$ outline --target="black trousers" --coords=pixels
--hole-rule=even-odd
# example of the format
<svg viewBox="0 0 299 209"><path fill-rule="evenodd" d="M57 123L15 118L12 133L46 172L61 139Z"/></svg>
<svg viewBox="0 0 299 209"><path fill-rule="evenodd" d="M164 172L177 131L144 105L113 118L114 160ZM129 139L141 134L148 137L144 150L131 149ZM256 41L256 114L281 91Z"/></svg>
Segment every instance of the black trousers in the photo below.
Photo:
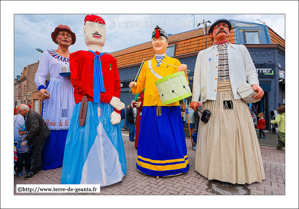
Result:
<svg viewBox="0 0 299 209"><path fill-rule="evenodd" d="M44 139L39 142L39 143L34 146L33 147L33 157L34 159L33 164L32 171L35 175L38 171L42 170L42 153L44 144L46 140Z"/></svg>
<svg viewBox="0 0 299 209"><path fill-rule="evenodd" d="M30 170L30 152L25 152L27 153L18 153L18 160L17 162L18 172L22 172L23 164L24 159L25 161L25 170Z"/></svg>
<svg viewBox="0 0 299 209"><path fill-rule="evenodd" d="M261 135L265 136L264 130L263 129L259 129L259 137L263 136Z"/></svg>

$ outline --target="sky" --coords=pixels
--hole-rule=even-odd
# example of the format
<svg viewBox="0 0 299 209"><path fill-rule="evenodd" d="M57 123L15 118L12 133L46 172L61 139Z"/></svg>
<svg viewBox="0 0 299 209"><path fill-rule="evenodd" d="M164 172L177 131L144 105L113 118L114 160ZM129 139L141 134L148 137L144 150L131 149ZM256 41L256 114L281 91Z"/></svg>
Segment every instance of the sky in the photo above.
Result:
<svg viewBox="0 0 299 209"><path fill-rule="evenodd" d="M291 138L298 139L298 1L156 1L152 2L146 1L29 1L19 1L1 1L1 113L1 161L1 205L5 208L38 208L42 207L57 208L93 208L97 207L112 208L138 208L142 207L155 208L280 208L297 208L298 204L298 141ZM58 24L68 24L77 35L77 42L69 48L70 52L87 49L84 42L83 33L83 21L86 14L96 14L102 16L107 23L107 40L103 50L107 52L113 52L149 41L151 33L155 26L155 21L169 33L174 34L194 29L194 26L189 24L189 27L175 27L175 21L186 22L194 20L192 14L196 14L195 18L200 22L204 19L213 22L219 18L223 18L260 23L257 19L263 21L277 33L286 40L286 94L287 116L291 112L291 117L286 116L286 130L288 139L285 164L286 195L259 195L255 197L235 196L222 196L218 195L210 197L192 195L187 197L183 196L162 196L156 195L152 196L146 195L142 196L126 195L108 196L68 195L14 195L12 168L12 160L8 160L7 155L12 157L11 140L13 136L13 125L12 108L14 104L14 85L13 78L18 74L28 65L37 62L42 55L35 48L48 49L56 49L57 45L51 40L51 33ZM124 22L140 21L141 27L123 27ZM145 25L150 20L154 21L152 25ZM169 27L164 22L173 24Z"/></svg>
<svg viewBox="0 0 299 209"><path fill-rule="evenodd" d="M208 26L218 19L223 18L257 23L262 24L264 23L272 29L283 38L285 37L285 14L231 14L227 15L215 14L164 14L155 15L157 14L136 15L132 14L111 14L109 15L93 13L102 17L106 23L106 29L107 39L102 51L110 53L150 41L152 32L157 24L169 34L176 34L203 27L201 25L197 27L198 23L209 20ZM85 14L14 14L14 78L21 73L26 66L36 62L40 59L41 53L36 50L37 47L43 50L52 49L57 49L57 45L51 40L51 34L59 24L68 25L76 35L76 43L68 48L71 53L78 50L87 50L84 40L84 34L83 29L84 19L86 15L91 13Z"/></svg>

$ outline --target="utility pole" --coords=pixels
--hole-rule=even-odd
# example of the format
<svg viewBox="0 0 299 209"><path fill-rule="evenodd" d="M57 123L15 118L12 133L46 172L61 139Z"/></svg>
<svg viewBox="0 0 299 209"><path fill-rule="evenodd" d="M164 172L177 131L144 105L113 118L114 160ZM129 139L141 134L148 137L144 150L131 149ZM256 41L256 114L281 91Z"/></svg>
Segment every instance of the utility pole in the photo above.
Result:
<svg viewBox="0 0 299 209"><path fill-rule="evenodd" d="M204 25L204 29L203 27L205 36L206 39L205 48L207 48L207 23L211 23L208 19L206 22L203 18L203 22L199 23L198 23L197 27L201 26L199 25Z"/></svg>
<svg viewBox="0 0 299 209"><path fill-rule="evenodd" d="M195 30L195 14L190 15L193 16L194 28Z"/></svg>

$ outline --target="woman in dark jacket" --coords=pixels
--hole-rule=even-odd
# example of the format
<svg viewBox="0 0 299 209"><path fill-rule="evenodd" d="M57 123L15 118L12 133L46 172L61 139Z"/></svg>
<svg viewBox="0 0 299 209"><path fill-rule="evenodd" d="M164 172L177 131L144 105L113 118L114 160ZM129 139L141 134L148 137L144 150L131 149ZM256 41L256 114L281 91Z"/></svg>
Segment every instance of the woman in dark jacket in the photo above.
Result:
<svg viewBox="0 0 299 209"><path fill-rule="evenodd" d="M129 127L129 141L134 142L135 140L134 141L135 130L135 126L137 111L135 107L136 113L134 113L133 103L136 101L132 100L130 108L129 105L126 113L127 120Z"/></svg>

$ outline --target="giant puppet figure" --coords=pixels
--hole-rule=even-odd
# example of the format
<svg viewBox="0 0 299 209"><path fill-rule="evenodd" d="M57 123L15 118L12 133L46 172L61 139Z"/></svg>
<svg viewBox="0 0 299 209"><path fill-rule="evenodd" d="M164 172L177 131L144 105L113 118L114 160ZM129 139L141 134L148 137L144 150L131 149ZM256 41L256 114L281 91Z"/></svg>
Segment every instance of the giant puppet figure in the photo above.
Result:
<svg viewBox="0 0 299 209"><path fill-rule="evenodd" d="M158 77L164 77L180 71L185 71L187 78L187 65L181 64L179 60L169 57L165 54L168 44L168 36L166 32L157 26L152 33L152 45L155 52L155 57L144 63L139 76L137 82L131 82L129 86L134 94L141 93L145 87L139 138L138 140L137 159L136 165L138 170L145 174L159 177L160 176L169 176L188 172L189 164L181 114L179 102L175 102L168 105L163 105L160 99L155 83L158 79ZM171 65L164 64L166 63Z"/></svg>
<svg viewBox="0 0 299 209"><path fill-rule="evenodd" d="M71 80L74 87L75 106L70 125L70 130L67 136L61 180L61 184L100 184L100 186L107 186L121 181L126 174L127 167L123 142L119 123L121 119L120 110L124 108L124 104L119 100L121 89L116 59L110 55L102 52L102 47L104 46L106 38L106 26L105 22L101 17L94 15L87 15L84 20L84 24L83 28L85 37L85 42L88 47L88 51L82 50L75 52L70 55L70 60ZM83 105L88 105L85 116L80 115L84 109ZM84 125L79 122L79 116L82 120L81 116L86 119ZM87 97L88 102L83 101Z"/></svg>
<svg viewBox="0 0 299 209"><path fill-rule="evenodd" d="M76 36L67 25L58 25L52 33L51 38L58 46L58 50L48 50L43 53L35 76L35 82L38 88L40 97L43 101L42 116L51 132L44 145L43 150L43 155L42 164L44 170L53 169L62 166L65 144L71 118L75 103L74 98L74 92L72 84L69 78L60 76L61 66L69 66L69 57L70 53L68 50L69 46L76 42ZM48 86L45 85L46 78L49 73L50 77L50 81Z"/></svg>
<svg viewBox="0 0 299 209"><path fill-rule="evenodd" d="M259 145L256 133L248 106L241 98L236 89L242 84L248 81L253 90L258 93L252 99L259 99L263 97L264 93L259 84L258 76L255 67L248 51L244 45L229 44L227 39L230 33L231 27L231 23L225 19L221 19L212 24L209 30L209 35L214 41L213 45L205 50L199 52L196 60L191 107L195 110L203 105L203 110L208 109L211 113L211 117L207 123L200 121L199 126L195 165L195 170L206 178L234 184L249 184L255 182L261 182L265 177L262 159Z"/></svg>

